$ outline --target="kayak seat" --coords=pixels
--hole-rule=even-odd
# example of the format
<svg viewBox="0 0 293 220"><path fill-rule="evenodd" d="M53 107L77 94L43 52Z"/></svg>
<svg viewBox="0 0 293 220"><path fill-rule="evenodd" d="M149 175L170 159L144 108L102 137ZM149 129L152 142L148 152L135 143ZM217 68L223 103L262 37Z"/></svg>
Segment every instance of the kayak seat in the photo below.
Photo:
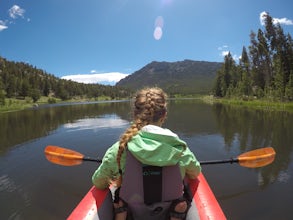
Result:
<svg viewBox="0 0 293 220"><path fill-rule="evenodd" d="M179 165L161 167L148 165L140 163L128 150L127 152L125 170L123 177L123 181L120 189L119 196L120 199L127 204L128 215L127 219L137 219L141 220L156 219L168 219L172 210L178 202L182 201L184 192L183 182L180 171ZM183 220L186 215L184 212ZM188 208L190 205L190 200L189 203Z"/></svg>

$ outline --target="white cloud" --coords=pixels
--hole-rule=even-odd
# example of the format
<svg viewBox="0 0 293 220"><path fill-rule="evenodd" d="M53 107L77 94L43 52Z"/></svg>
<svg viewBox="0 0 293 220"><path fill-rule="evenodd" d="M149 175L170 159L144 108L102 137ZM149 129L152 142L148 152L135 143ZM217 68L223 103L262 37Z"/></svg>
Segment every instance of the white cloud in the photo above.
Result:
<svg viewBox="0 0 293 220"><path fill-rule="evenodd" d="M293 20L291 20L287 18L272 18L273 24L275 24L275 25L279 23L279 24L288 25L293 25ZM268 13L264 11L260 13L260 17L259 17L261 25L265 25L265 19L268 14Z"/></svg>
<svg viewBox="0 0 293 220"><path fill-rule="evenodd" d="M5 22L1 20L0 21L0 31L1 31L8 28L8 26L6 26L6 22Z"/></svg>
<svg viewBox="0 0 293 220"><path fill-rule="evenodd" d="M0 20L0 31L1 31L8 28L7 24L13 24L15 23L14 20L20 17L23 18L24 18L25 9L24 9L17 5L13 5L8 11L9 17L11 17L7 20L6 21ZM30 22L30 18L29 19L28 17L27 22Z"/></svg>
<svg viewBox="0 0 293 220"><path fill-rule="evenodd" d="M241 56L237 56L236 54L234 55L233 56L234 61L239 61L239 60Z"/></svg>
<svg viewBox="0 0 293 220"><path fill-rule="evenodd" d="M285 18L274 18L273 20L274 24L278 23L286 25L293 25L293 21L289 19Z"/></svg>
<svg viewBox="0 0 293 220"><path fill-rule="evenodd" d="M221 51L229 47L226 45L224 45L219 47L218 46L218 50L222 50Z"/></svg>
<svg viewBox="0 0 293 220"><path fill-rule="evenodd" d="M118 73L120 72L101 73L96 73L95 69L90 72L93 74L83 74L67 75L60 78L70 80L82 83L91 84L99 83L100 84L113 85L117 82L129 75L130 74Z"/></svg>
<svg viewBox="0 0 293 220"><path fill-rule="evenodd" d="M14 5L7 11L9 12L9 16L14 19L16 19L18 17L24 17L25 10L18 6L18 5Z"/></svg>
<svg viewBox="0 0 293 220"><path fill-rule="evenodd" d="M235 54L234 54L229 50L229 46L228 45L224 45L219 47L218 48L219 52L220 50L220 54L218 54L222 57L225 57L226 56L230 53L232 57L235 61L237 61L241 58Z"/></svg>
<svg viewBox="0 0 293 220"><path fill-rule="evenodd" d="M221 51L221 55L224 56L228 55L230 51L226 50L227 51Z"/></svg>

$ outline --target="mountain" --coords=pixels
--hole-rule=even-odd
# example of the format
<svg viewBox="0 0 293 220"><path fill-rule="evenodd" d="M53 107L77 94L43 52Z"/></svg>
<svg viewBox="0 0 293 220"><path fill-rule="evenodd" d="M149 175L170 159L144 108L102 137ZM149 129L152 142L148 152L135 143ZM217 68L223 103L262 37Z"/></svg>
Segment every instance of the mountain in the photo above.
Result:
<svg viewBox="0 0 293 220"><path fill-rule="evenodd" d="M219 62L196 61L188 60L183 60L185 61L169 62L157 62L155 61L148 64L139 70L119 81L116 85L125 87L130 89L137 90L143 87L150 86L156 86L160 87L168 93L171 94L206 94L210 92L212 88L215 78L217 71L223 64Z"/></svg>

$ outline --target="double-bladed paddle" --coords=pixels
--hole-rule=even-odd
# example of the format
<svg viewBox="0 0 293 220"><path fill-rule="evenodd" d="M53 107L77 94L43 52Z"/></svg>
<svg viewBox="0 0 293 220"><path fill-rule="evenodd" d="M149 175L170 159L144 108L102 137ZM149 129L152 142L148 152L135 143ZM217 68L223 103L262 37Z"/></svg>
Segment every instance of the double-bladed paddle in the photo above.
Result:
<svg viewBox="0 0 293 220"><path fill-rule="evenodd" d="M272 147L266 147L246 152L239 155L238 157L225 160L203 161L200 162L201 165L215 164L232 163L237 163L244 167L253 168L262 167L272 163L274 161L276 153ZM103 161L100 159L95 159L87 157L80 153L76 151L56 146L49 145L45 149L45 155L48 161L57 164L65 166L72 166L81 164L84 161L90 161L100 163Z"/></svg>

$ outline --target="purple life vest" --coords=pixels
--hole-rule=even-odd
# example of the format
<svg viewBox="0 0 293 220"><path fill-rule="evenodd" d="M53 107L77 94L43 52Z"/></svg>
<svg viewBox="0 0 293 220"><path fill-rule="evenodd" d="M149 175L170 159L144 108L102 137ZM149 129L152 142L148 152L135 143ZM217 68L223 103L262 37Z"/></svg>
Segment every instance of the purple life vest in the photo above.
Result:
<svg viewBox="0 0 293 220"><path fill-rule="evenodd" d="M180 171L179 165L161 167L145 165L140 162L127 150L126 166L120 191L120 197L127 203L132 215L134 219L165 219L167 215L169 207L173 200L180 198L183 194L183 182Z"/></svg>

